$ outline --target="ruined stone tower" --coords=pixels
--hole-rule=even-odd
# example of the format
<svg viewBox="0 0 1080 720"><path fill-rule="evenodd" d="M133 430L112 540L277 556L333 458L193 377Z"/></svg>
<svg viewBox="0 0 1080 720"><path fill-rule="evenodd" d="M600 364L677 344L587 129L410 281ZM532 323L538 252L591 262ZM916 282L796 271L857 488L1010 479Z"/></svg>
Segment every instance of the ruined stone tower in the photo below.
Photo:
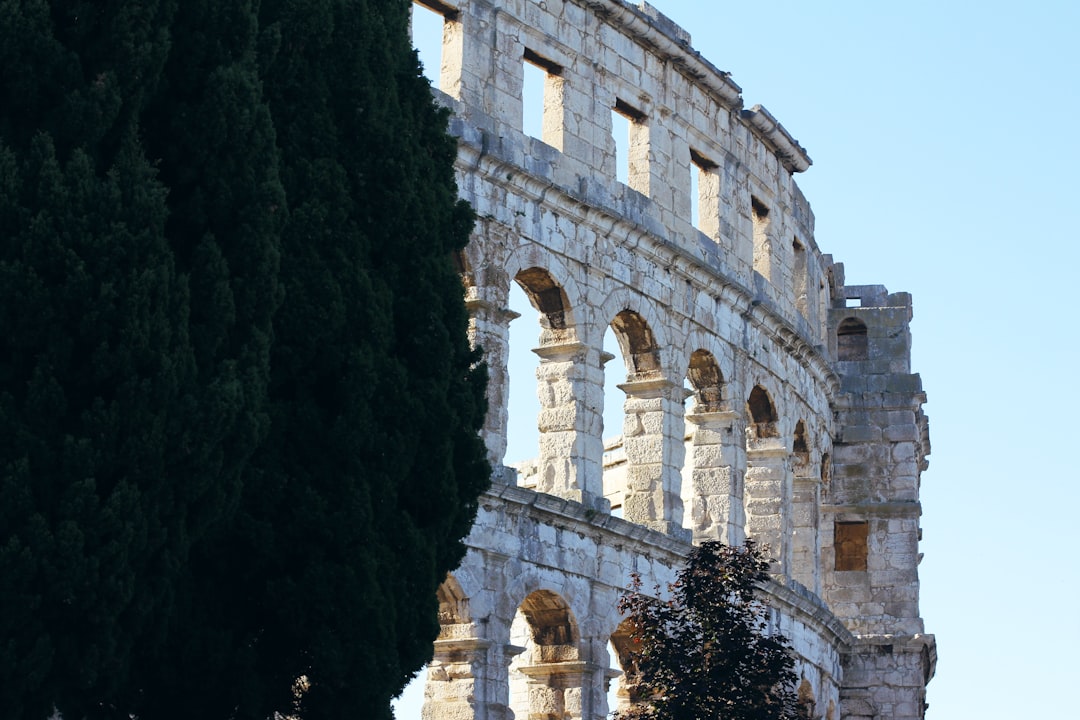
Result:
<svg viewBox="0 0 1080 720"><path fill-rule="evenodd" d="M910 369L910 296L877 286L845 286L843 267L818 249L811 209L792 178L811 164L806 152L764 107L743 108L740 87L692 49L689 34L649 6L616 0L420 0L443 20L442 62L436 100L452 110L451 130L459 138L458 185L479 216L471 244L458 260L470 307L472 339L484 352L491 376L485 438L495 473L493 488L483 496L466 559L439 591L442 628L427 675L424 720L600 720L610 711L607 688L622 687L615 702L632 702L619 676L628 648L615 602L635 570L649 587L670 581L693 540L755 538L772 548L775 576L765 593L776 625L795 643L802 696L820 717L834 720L922 718L936 659L934 637L924 633L918 605L919 481L930 448L920 380ZM535 378L512 378L537 385L539 456L526 465L504 466L507 432L509 293L512 282L523 288L538 316ZM526 68L543 76L543 111L534 138L524 131L522 88ZM620 367L623 427L603 430L604 366ZM610 326L618 337L621 358L603 352L603 335Z"/></svg>

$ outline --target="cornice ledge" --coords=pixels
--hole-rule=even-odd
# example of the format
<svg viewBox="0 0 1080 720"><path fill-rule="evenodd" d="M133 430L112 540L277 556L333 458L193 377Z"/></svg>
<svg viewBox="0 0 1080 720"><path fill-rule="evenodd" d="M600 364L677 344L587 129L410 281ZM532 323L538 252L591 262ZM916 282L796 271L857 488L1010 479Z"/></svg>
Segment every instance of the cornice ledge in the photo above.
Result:
<svg viewBox="0 0 1080 720"><path fill-rule="evenodd" d="M812 162L806 151L766 108L759 104L749 109L742 110L741 115L758 134L769 144L774 148L785 167L790 173L803 172L809 168Z"/></svg>

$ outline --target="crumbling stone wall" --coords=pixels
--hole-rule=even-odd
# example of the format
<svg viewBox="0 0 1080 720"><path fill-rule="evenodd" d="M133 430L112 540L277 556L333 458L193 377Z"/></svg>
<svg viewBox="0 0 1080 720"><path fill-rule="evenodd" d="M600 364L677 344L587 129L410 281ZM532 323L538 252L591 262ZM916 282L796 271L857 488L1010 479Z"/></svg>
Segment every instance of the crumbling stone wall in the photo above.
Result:
<svg viewBox="0 0 1080 720"><path fill-rule="evenodd" d="M802 693L824 718L921 718L936 651L918 611L918 483L930 447L919 377L910 373L910 297L875 286L845 287L842 267L818 249L812 212L792 177L810 165L809 156L766 109L743 109L740 87L692 49L690 35L649 6L613 0L423 0L445 18L438 101L453 110L451 130L459 139L458 184L479 215L471 244L458 260L471 314L471 336L488 363L490 412L484 434L496 475L468 541L470 553L440 594L444 623L429 670L424 718L602 718L608 711L605 687L621 682L620 702L635 701L622 676L626 654L616 602L632 571L640 572L647 587L670 580L692 541L757 539L773 549L775 580L766 591L777 625L795 640ZM505 465L509 382L535 382L541 407L537 422L539 455L524 473ZM509 377L510 284L522 287L538 317L536 378ZM539 139L524 132L522 91L525 66L543 70L544 108ZM604 432L605 364L622 369L623 427ZM618 336L621 357L612 358L602 347L608 327ZM613 117L629 124L627 137L612 136Z"/></svg>

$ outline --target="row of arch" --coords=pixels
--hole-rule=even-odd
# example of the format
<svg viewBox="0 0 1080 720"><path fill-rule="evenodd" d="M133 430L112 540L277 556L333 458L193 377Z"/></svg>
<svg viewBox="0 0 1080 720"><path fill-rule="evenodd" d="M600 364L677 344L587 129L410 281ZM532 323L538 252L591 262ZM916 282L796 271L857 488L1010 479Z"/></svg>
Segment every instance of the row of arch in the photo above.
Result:
<svg viewBox="0 0 1080 720"><path fill-rule="evenodd" d="M720 365L735 366L734 352L722 338L702 332L694 335L697 346L681 362L671 357L679 352L666 338L662 318L627 291L613 293L600 312L607 314L625 366L622 431L614 462L611 442L605 447L603 422L604 364L612 358L592 342L583 342L572 296L579 295L569 274L565 283L557 281L550 271L536 263L517 272L513 278L538 313L540 326L536 388L540 403L537 425L539 454L533 462L519 467L518 484L582 503L603 513L613 511L628 520L685 539L718 539L737 544L750 535L774 549L778 570L818 591L820 548L817 506L827 489L829 448L828 419L813 415L808 406L794 422L781 416L766 378L755 383L741 402ZM491 368L507 368L509 319L517 314L484 312L484 306L474 303L474 343L486 349ZM495 385L490 401L495 410L486 432L493 464L502 463L506 445L506 404L508 388ZM460 262L464 277L471 277L467 264ZM668 371L673 365L685 368L681 373Z"/></svg>
<svg viewBox="0 0 1080 720"><path fill-rule="evenodd" d="M494 629L489 620L472 617L469 598L453 575L449 575L438 592L441 632L426 674L421 718L484 718L488 720L598 720L641 701L635 690L635 676L629 620L621 619L614 626L592 627L585 634L569 604L558 591L542 587L528 592L516 607L510 625L495 628L496 638L488 635ZM835 702L830 691L821 687L822 702L813 685L823 681L820 674L804 662L800 664L799 700L809 711L819 706L823 712L810 715L835 720Z"/></svg>

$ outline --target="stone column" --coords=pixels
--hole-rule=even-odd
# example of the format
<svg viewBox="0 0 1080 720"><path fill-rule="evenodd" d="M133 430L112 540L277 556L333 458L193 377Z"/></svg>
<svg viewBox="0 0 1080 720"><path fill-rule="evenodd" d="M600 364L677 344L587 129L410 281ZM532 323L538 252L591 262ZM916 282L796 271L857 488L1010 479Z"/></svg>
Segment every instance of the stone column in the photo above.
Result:
<svg viewBox="0 0 1080 720"><path fill-rule="evenodd" d="M685 540L690 540L690 532L682 527L681 470L685 453L683 438L683 402L687 393L681 386L665 378L635 380L617 386L626 393L623 440L627 461L627 482L623 505L625 519Z"/></svg>
<svg viewBox="0 0 1080 720"><path fill-rule="evenodd" d="M707 540L720 540L730 545L740 544L744 540L742 491L744 466L740 461L742 453L742 432L736 432L738 416L734 411L705 410L686 415L686 420L693 425L692 453L692 504L690 509L695 543Z"/></svg>
<svg viewBox="0 0 1080 720"><path fill-rule="evenodd" d="M521 315L515 312L478 297L475 288L468 288L466 306L469 313L468 337L471 345L482 350L488 368L489 376L486 392L488 411L481 434L487 448L488 459L493 469L493 480L506 482L513 477L513 473L501 472L507 445L507 413L509 388L508 381L509 329L510 322Z"/></svg>
<svg viewBox="0 0 1080 720"><path fill-rule="evenodd" d="M746 534L760 544L769 546L769 556L775 560L772 570L789 576L791 567L790 514L791 483L787 451L778 439L774 443L770 440L754 441L747 450L747 468L745 478L744 503L746 518Z"/></svg>
<svg viewBox="0 0 1080 720"><path fill-rule="evenodd" d="M602 461L603 449L601 436L602 418L596 398L602 396L602 372L598 370L599 362L588 363L590 351L583 343L572 342L542 346L533 350L542 359L537 370L538 391L541 407L538 423L540 433L537 490L581 503L587 507L604 512L610 511L610 503L603 497L602 478Z"/></svg>
<svg viewBox="0 0 1080 720"><path fill-rule="evenodd" d="M600 668L592 663L577 661L556 662L521 667L520 671L530 679L528 720L595 720L592 709L585 706L591 703L587 700L591 695L589 686Z"/></svg>
<svg viewBox="0 0 1080 720"><path fill-rule="evenodd" d="M496 720L486 712L485 695L485 679L489 641L474 638L436 640L434 644L434 657L429 665L424 702L421 711L421 720Z"/></svg>

